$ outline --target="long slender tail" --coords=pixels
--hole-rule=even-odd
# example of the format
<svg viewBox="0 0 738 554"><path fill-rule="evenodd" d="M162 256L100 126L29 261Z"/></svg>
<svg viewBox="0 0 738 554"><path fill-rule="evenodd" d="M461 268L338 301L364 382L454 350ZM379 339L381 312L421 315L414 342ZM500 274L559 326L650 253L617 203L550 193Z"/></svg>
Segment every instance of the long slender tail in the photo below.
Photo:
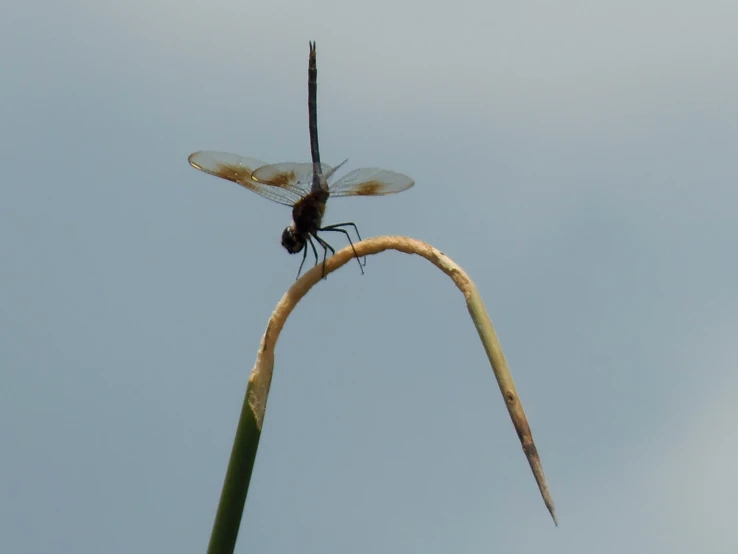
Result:
<svg viewBox="0 0 738 554"><path fill-rule="evenodd" d="M321 181L321 167L318 137L317 110L317 75L316 52L316 46L315 42L310 42L310 47L308 77L308 97L309 129L312 161L313 163L313 178L312 189L315 190L323 188Z"/></svg>

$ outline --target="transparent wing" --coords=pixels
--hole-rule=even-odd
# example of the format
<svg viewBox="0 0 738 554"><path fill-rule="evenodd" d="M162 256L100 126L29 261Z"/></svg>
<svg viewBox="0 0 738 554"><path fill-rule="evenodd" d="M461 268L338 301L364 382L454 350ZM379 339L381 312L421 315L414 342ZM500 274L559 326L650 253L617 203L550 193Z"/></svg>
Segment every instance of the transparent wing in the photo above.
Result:
<svg viewBox="0 0 738 554"><path fill-rule="evenodd" d="M267 164L259 160L228 153L211 151L200 151L189 155L188 162L195 168L211 175L232 181L269 199L285 205L291 206L305 196L305 192L298 187L286 183L282 185L257 181L252 178L254 171Z"/></svg>
<svg viewBox="0 0 738 554"><path fill-rule="evenodd" d="M387 170L375 168L361 168L350 172L336 182L329 186L330 195L335 197L348 196L369 196L393 194L406 190L414 185L414 180L405 175Z"/></svg>
<svg viewBox="0 0 738 554"><path fill-rule="evenodd" d="M279 187L284 187L299 190L302 196L306 195L310 193L313 179L313 163L301 163L283 162L285 163L270 164L259 168L253 172L252 178L261 183ZM321 170L324 176L329 176L336 170L327 164L321 164Z"/></svg>

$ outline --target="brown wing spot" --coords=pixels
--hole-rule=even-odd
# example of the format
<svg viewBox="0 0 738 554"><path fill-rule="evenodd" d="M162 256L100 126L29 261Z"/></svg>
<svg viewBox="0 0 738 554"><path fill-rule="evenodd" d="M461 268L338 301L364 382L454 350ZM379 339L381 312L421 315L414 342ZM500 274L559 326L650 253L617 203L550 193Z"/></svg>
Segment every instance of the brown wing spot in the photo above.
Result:
<svg viewBox="0 0 738 554"><path fill-rule="evenodd" d="M230 165L220 163L218 164L217 173L218 175L226 179L233 180L249 179L251 176L251 171L249 168L237 167Z"/></svg>
<svg viewBox="0 0 738 554"><path fill-rule="evenodd" d="M356 195L374 195L381 194L386 186L380 181L372 180L361 184L356 190Z"/></svg>
<svg viewBox="0 0 738 554"><path fill-rule="evenodd" d="M294 185L296 181L296 176L294 170L279 172L272 175L269 179L264 181L267 184L278 187L284 187Z"/></svg>

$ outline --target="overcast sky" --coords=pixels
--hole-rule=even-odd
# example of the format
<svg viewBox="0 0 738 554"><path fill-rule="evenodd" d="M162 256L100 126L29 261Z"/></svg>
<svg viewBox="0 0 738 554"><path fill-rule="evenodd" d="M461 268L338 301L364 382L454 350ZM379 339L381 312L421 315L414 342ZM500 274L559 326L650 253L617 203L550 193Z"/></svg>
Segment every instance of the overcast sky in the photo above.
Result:
<svg viewBox="0 0 738 554"><path fill-rule="evenodd" d="M306 69L309 39L318 41L319 119L323 161L388 168L414 177L415 187L394 197L331 200L324 222L355 221L365 237L402 233L434 244L467 270L481 291L513 372L555 500L560 526L555 528L544 507L460 294L440 272L419 258L389 252L369 259L364 276L350 263L312 290L288 321L276 350L275 375L237 551L280 554L546 552L554 554L738 552L738 445L738 255L738 4L733 0L680 1L528 2L241 2L44 0L7 5L0 23L0 261L0 551L18 553L205 552L249 372L270 313L295 276L299 261L278 244L290 210L190 168L186 156L199 149L223 150L270 161L308 161Z"/></svg>

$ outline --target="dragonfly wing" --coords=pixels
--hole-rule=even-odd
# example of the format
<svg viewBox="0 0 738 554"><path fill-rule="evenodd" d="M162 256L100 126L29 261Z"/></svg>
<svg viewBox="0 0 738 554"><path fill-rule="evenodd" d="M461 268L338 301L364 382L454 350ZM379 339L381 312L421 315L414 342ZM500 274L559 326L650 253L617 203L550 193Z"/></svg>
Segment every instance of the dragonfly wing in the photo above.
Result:
<svg viewBox="0 0 738 554"><path fill-rule="evenodd" d="M345 196L369 196L393 194L406 190L414 185L414 180L406 175L387 170L375 168L360 168L349 173L333 184L329 188L330 195L338 197Z"/></svg>
<svg viewBox="0 0 738 554"><path fill-rule="evenodd" d="M326 180L331 180L336 171L342 167L342 166L348 162L348 159L346 159L336 166L330 167L321 164L322 167L327 169L328 171L323 170L323 174Z"/></svg>
<svg viewBox="0 0 738 554"><path fill-rule="evenodd" d="M283 162L285 163L270 164L259 168L253 173L252 178L260 183L271 185L277 187L283 187L299 191L302 196L307 195L311 190L313 179L313 163L301 163ZM333 173L334 168L326 164L321 164L321 170L324 175Z"/></svg>
<svg viewBox="0 0 738 554"><path fill-rule="evenodd" d="M257 169L266 165L263 161L223 152L207 151L200 151L189 155L188 162L195 168L211 175L232 181L269 199L285 205L291 206L305 195L295 187L281 187L256 181L252 176Z"/></svg>

